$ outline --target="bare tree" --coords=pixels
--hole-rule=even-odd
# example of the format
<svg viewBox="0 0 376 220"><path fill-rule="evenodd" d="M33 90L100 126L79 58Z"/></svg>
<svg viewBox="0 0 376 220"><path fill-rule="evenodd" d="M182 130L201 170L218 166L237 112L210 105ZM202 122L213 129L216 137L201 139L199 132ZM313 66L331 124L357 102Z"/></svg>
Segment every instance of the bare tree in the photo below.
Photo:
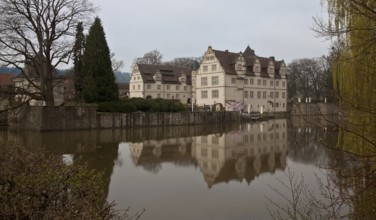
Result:
<svg viewBox="0 0 376 220"><path fill-rule="evenodd" d="M152 64L157 65L162 64L162 60L163 56L158 50L152 50L151 52L145 53L143 57L136 58L134 61L134 64Z"/></svg>
<svg viewBox="0 0 376 220"><path fill-rule="evenodd" d="M95 10L93 4L88 0L1 0L0 5L0 61L4 65L13 66L21 70L23 75L38 91L34 98L45 101L46 105L50 106L54 105L54 100L53 91L54 85L53 80L56 68L60 65L69 63L74 39L75 29L78 23L83 21L85 23L89 21L89 17ZM33 69L33 78L38 78L38 83L25 73L23 68L26 63Z"/></svg>
<svg viewBox="0 0 376 220"><path fill-rule="evenodd" d="M201 59L194 57L177 57L179 58L175 58L171 61L165 62L163 63L167 65L174 66L182 67L193 68L195 65L199 65L199 60Z"/></svg>
<svg viewBox="0 0 376 220"><path fill-rule="evenodd" d="M115 57L115 53L112 52L110 55L111 59L113 72L117 72L118 71L124 66L124 62L121 60L116 60Z"/></svg>
<svg viewBox="0 0 376 220"><path fill-rule="evenodd" d="M324 56L319 58L305 58L294 60L288 65L288 79L289 81L288 85L289 95L292 97L299 96L304 98L307 97L311 97L317 100L321 100L326 96L327 90L323 89L327 86L326 85L330 79L327 79L330 74L329 64L327 59ZM326 88L330 89L331 87Z"/></svg>

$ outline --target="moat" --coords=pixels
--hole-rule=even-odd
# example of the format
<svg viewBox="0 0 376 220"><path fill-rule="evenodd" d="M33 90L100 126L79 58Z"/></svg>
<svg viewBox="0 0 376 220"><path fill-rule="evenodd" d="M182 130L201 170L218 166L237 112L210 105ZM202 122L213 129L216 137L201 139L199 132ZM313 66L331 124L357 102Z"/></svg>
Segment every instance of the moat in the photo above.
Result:
<svg viewBox="0 0 376 220"><path fill-rule="evenodd" d="M267 207L275 209L268 199L269 198L282 206L288 205L287 201L272 188L276 189L288 196L290 192L283 187L280 181L288 181L287 173L291 172L304 177L304 181L315 194L320 197L318 179L324 180L328 176L335 177L328 168L339 158L344 157L337 151L329 150L328 146L336 146L337 133L289 119L275 119L270 121L231 124L176 127L96 130L53 132L41 132L1 130L0 140L12 141L33 151L42 150L61 155L67 164L80 160L85 161L91 168L103 171L108 201L115 201L120 209L131 208L132 214L146 209L140 219L270 219L270 211Z"/></svg>

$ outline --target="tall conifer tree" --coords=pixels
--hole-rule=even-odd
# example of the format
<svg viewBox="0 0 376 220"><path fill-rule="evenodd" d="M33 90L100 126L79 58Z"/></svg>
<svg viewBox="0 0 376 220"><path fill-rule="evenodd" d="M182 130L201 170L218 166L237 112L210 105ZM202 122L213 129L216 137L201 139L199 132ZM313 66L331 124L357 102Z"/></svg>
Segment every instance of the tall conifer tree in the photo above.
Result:
<svg viewBox="0 0 376 220"><path fill-rule="evenodd" d="M75 93L75 97L76 101L80 101L82 100L82 96L83 76L82 68L83 64L83 56L85 44L85 36L83 32L84 28L82 22L81 22L77 24L75 42L73 50L74 68L74 79Z"/></svg>
<svg viewBox="0 0 376 220"><path fill-rule="evenodd" d="M115 77L112 69L112 65L111 61L110 52L105 36L104 30L100 19L96 17L93 24L90 29L87 37L83 60L84 60L83 65L84 80L83 89L83 96L86 102L97 102L114 101L118 99L118 89L117 85L115 81Z"/></svg>

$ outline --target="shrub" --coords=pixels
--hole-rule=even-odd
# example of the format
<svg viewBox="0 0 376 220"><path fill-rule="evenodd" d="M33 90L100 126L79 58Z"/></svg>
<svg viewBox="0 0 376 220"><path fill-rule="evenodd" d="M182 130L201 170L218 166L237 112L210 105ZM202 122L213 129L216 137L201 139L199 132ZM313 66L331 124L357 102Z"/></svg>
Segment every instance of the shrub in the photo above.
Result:
<svg viewBox="0 0 376 220"><path fill-rule="evenodd" d="M112 204L107 203L105 193L102 186L104 184L100 173L97 173L83 165L68 165L64 164L61 157L54 155L47 155L40 153L31 153L19 147L10 144L0 143L0 219L102 219L115 218L118 214L113 208Z"/></svg>
<svg viewBox="0 0 376 220"><path fill-rule="evenodd" d="M116 112L127 113L139 111L146 112L173 112L184 111L186 110L185 106L181 103L177 101L173 100L168 100L157 98L159 99L147 99L137 98L128 99L116 102L107 102L99 103L97 108L98 112Z"/></svg>

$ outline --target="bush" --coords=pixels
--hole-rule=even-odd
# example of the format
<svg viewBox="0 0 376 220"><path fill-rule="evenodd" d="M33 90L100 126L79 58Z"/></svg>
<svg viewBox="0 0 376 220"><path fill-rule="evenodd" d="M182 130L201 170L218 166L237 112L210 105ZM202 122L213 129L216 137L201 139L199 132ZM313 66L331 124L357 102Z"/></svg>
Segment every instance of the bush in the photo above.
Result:
<svg viewBox="0 0 376 220"><path fill-rule="evenodd" d="M0 143L0 219L101 219L116 218L118 213L113 208L112 204L107 203L105 193L102 186L104 184L100 173L97 173L83 165L68 165L64 164L61 157L54 155L47 155L40 153L31 153L19 147L10 144Z"/></svg>

